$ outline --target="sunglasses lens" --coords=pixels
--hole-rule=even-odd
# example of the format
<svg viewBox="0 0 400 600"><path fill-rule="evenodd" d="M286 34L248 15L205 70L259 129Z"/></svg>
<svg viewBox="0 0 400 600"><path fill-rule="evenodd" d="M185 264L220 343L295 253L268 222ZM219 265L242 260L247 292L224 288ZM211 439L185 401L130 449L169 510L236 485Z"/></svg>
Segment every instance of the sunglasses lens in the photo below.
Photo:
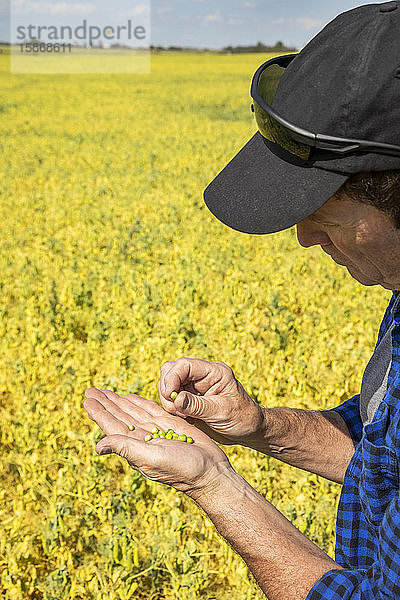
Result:
<svg viewBox="0 0 400 600"><path fill-rule="evenodd" d="M304 160L308 160L310 156L311 147L294 140L289 130L282 125L272 117L254 100L254 108L255 116L258 128L263 137L270 141L279 145L292 154ZM258 93L269 106L271 106L277 90L281 77L286 69L276 64L272 64L261 73L258 84Z"/></svg>

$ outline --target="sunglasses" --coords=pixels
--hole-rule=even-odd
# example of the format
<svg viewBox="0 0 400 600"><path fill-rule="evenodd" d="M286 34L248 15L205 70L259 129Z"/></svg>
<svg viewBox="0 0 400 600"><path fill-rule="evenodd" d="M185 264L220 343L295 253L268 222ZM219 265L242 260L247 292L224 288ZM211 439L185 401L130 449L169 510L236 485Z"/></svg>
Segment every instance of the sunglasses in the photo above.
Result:
<svg viewBox="0 0 400 600"><path fill-rule="evenodd" d="M335 153L339 156L355 152L370 152L395 156L400 156L400 146L363 140L330 136L324 134L314 133L296 126L281 117L271 107L281 78L286 68L297 54L291 54L273 58L260 66L253 77L251 88L251 96L254 102L251 107L254 113L259 131L264 138L279 145L293 155L304 160L309 160L313 148Z"/></svg>

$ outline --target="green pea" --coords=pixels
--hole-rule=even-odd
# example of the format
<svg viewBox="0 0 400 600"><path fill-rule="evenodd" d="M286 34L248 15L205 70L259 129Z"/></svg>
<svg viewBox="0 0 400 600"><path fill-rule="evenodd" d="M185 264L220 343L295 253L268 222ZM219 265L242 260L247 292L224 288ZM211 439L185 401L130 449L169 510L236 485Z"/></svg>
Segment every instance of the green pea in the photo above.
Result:
<svg viewBox="0 0 400 600"><path fill-rule="evenodd" d="M166 434L171 433L175 433L173 429L169 428L166 433Z"/></svg>
<svg viewBox="0 0 400 600"><path fill-rule="evenodd" d="M184 434L178 436L179 441L187 442L185 441L187 441L187 436Z"/></svg>
<svg viewBox="0 0 400 600"><path fill-rule="evenodd" d="M179 435L176 433L173 434L173 439L178 440L179 439Z"/></svg>
<svg viewBox="0 0 400 600"><path fill-rule="evenodd" d="M173 391L170 396L171 398L171 399L175 400L176 399L178 395L176 391Z"/></svg>
<svg viewBox="0 0 400 600"><path fill-rule="evenodd" d="M188 436L186 442L190 444L194 443L193 438L192 439L189 435L189 438Z"/></svg>
<svg viewBox="0 0 400 600"><path fill-rule="evenodd" d="M129 425L129 427L128 427L130 431L133 431L135 429L133 425Z"/></svg>
<svg viewBox="0 0 400 600"><path fill-rule="evenodd" d="M144 439L145 439L146 442L151 440L152 438L153 440L153 436L151 434L147 434Z"/></svg>
<svg viewBox="0 0 400 600"><path fill-rule="evenodd" d="M160 432L158 435L159 438L165 439L166 436L164 432Z"/></svg>
<svg viewBox="0 0 400 600"><path fill-rule="evenodd" d="M151 433L158 433L158 429L157 427L153 427L151 431Z"/></svg>
<svg viewBox="0 0 400 600"><path fill-rule="evenodd" d="M154 433L153 436L153 438L159 438L160 436L159 437L158 433Z"/></svg>
<svg viewBox="0 0 400 600"><path fill-rule="evenodd" d="M161 434L165 435L165 431L164 431L160 429L158 432L160 434Z"/></svg>
<svg viewBox="0 0 400 600"><path fill-rule="evenodd" d="M171 439L173 438L173 434L171 433L166 433L165 438L167 439Z"/></svg>

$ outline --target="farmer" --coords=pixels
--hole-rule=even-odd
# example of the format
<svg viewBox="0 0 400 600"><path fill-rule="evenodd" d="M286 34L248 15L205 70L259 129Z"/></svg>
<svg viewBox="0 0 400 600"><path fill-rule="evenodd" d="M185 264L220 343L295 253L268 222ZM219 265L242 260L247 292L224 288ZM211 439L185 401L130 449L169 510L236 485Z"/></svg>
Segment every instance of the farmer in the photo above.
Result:
<svg viewBox="0 0 400 600"><path fill-rule="evenodd" d="M171 486L192 498L209 516L219 532L245 561L268 600L377 600L400 599L400 476L400 249L400 1L363 6L341 14L296 55L269 61L256 72L251 89L258 132L207 188L204 201L215 216L231 228L248 234L267 234L297 225L298 240L303 247L318 245L358 281L367 286L376 285L394 291L382 323L376 349L364 373L360 393L333 410L315 411L262 407L255 403L236 379L229 365L186 357L162 365L158 389L162 406L131 393L123 398L110 391L86 390L85 409L107 435L95 446L98 453L117 453L148 478ZM235 472L223 451L213 440L221 444L240 444L343 485L337 516L336 561L332 560ZM145 443L144 437L156 426L192 436L194 444L159 438Z"/></svg>

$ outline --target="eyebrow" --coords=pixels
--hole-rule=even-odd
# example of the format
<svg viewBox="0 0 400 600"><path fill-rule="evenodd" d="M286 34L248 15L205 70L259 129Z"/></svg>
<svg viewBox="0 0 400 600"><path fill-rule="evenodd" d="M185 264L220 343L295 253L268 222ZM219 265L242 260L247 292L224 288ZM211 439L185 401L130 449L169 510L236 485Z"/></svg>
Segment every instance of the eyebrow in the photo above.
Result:
<svg viewBox="0 0 400 600"><path fill-rule="evenodd" d="M323 223L326 221L321 220L321 218L316 217L313 215L312 215L308 218L312 221L319 223Z"/></svg>
<svg viewBox="0 0 400 600"><path fill-rule="evenodd" d="M332 225L333 226L338 225L338 223L335 223L331 221L325 220L321 219L323 218L314 217L312 214L309 218L310 220L320 224Z"/></svg>

